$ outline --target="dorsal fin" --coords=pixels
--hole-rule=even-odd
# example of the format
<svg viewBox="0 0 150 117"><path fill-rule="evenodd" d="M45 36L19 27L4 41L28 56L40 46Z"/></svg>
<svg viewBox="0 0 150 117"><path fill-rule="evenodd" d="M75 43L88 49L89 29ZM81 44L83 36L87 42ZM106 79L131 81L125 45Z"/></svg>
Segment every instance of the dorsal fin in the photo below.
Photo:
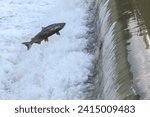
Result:
<svg viewBox="0 0 150 117"><path fill-rule="evenodd" d="M44 28L46 27L42 27L42 31Z"/></svg>

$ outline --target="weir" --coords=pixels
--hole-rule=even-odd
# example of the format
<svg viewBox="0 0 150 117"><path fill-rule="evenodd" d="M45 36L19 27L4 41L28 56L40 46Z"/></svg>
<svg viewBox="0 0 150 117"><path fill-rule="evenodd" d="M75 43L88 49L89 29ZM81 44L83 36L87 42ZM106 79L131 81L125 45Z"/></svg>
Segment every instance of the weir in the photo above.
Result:
<svg viewBox="0 0 150 117"><path fill-rule="evenodd" d="M91 33L89 35L89 48L90 52L94 55L93 63L95 67L91 70L93 75L90 75L87 82L88 86L87 85L86 99L121 99L125 100L140 99L146 99L150 98L149 92L150 88L150 82L148 70L150 66L148 62L150 59L146 58L147 56L150 58L147 54L149 53L149 41L149 37L148 30L146 30L146 26L142 17L139 12L134 0L94 0L91 4L89 10L89 17L87 26L89 27L89 30L92 29ZM143 52L147 51L142 58L142 60L146 60L143 62L138 62L139 57L143 56L142 53L140 56L138 51L139 43L141 48L144 48ZM146 43L146 51L145 49L145 45ZM146 79L142 79L143 76ZM137 42L137 37L139 39ZM140 20L140 25L139 23Z"/></svg>

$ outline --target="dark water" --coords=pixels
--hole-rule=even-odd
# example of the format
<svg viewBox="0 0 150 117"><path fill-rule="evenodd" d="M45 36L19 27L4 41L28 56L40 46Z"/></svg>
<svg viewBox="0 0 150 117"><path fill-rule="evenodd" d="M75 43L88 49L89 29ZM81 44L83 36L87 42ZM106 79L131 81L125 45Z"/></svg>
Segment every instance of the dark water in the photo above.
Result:
<svg viewBox="0 0 150 117"><path fill-rule="evenodd" d="M87 97L89 99L150 99L150 72L149 74L150 66L150 54L149 47L150 42L149 37L149 24L148 20L149 15L149 11L144 5L148 4L148 0L138 0L140 1L132 0L94 0L89 9L90 14L89 17L89 29L92 29L90 39L91 40L89 45L95 45L90 48L94 48L92 52L95 57L94 61L95 67L93 71L93 76L91 75L88 82L89 83Z"/></svg>
<svg viewBox="0 0 150 117"><path fill-rule="evenodd" d="M137 3L137 7L139 10L142 16L146 26L147 26L147 28L149 31L150 33L150 0L136 0L133 2Z"/></svg>

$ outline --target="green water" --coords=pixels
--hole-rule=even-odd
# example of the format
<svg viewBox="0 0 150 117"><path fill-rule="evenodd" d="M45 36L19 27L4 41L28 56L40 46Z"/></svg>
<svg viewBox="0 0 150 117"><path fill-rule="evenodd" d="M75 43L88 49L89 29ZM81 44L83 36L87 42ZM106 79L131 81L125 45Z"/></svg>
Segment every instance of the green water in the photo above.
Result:
<svg viewBox="0 0 150 117"><path fill-rule="evenodd" d="M136 3L139 10L143 18L149 32L150 32L150 0L135 0L135 4Z"/></svg>

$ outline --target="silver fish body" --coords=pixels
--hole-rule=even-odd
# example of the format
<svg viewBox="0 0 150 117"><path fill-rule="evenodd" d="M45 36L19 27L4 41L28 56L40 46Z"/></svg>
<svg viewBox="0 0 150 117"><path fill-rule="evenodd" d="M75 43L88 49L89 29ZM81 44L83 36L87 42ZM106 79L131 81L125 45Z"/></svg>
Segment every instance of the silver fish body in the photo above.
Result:
<svg viewBox="0 0 150 117"><path fill-rule="evenodd" d="M56 33L58 35L60 35L59 31L65 26L65 23L55 23L57 24L52 24L46 27L43 27L41 31L36 35L32 38L31 37L31 41L27 42L25 42L21 43L26 45L28 50L31 48L32 44L36 43L39 44L43 41L43 40L48 41L48 37Z"/></svg>

